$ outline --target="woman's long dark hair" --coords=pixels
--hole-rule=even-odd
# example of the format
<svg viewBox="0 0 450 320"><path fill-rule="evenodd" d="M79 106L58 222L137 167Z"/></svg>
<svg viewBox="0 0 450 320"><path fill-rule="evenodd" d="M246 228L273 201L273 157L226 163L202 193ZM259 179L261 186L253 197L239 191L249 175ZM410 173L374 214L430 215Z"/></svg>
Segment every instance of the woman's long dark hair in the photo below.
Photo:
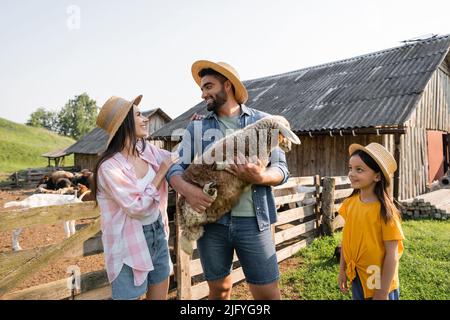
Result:
<svg viewBox="0 0 450 320"><path fill-rule="evenodd" d="M395 205L393 199L389 195L388 184L383 174L381 169L374 159L365 152L361 150L357 150L350 156L359 156L364 163L371 169L380 175L380 181L376 182L374 190L375 194L381 205L381 215L386 224L388 222L396 215L400 218L399 211ZM356 194L359 194L360 190L355 188L350 197Z"/></svg>
<svg viewBox="0 0 450 320"><path fill-rule="evenodd" d="M102 163L107 160L114 156L117 152L121 152L126 147L127 137L132 147L132 154L137 156L144 151L145 147L145 142L144 138L137 138L135 129L134 112L132 107L126 117L112 139L106 151L103 152L100 157L96 164L94 172L94 183L93 187L91 191L92 192L97 205L98 205L96 196L98 191L98 171ZM138 142L142 142L142 147L140 153L137 148Z"/></svg>

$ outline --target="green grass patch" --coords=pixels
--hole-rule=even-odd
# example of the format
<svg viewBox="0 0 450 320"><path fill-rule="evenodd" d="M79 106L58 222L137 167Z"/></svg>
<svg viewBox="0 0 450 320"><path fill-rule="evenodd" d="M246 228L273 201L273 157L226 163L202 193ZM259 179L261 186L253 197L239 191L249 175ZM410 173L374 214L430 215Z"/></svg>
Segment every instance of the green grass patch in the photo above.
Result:
<svg viewBox="0 0 450 320"><path fill-rule="evenodd" d="M406 239L404 243L405 249L400 261L399 275L400 279L400 295L402 300L433 300L450 299L450 221L423 220L419 221L408 220L403 222L403 228ZM299 251L295 257L301 264L299 268L284 273L280 281L284 292L293 292L302 299L321 300L335 299L340 300L352 298L341 293L337 285L337 278L340 266L332 258L335 248L340 242L342 234L338 233L332 237L316 238L310 245Z"/></svg>
<svg viewBox="0 0 450 320"><path fill-rule="evenodd" d="M20 170L32 167L44 167L48 165L48 160L40 155L41 154L70 146L75 142L73 139L59 135L46 129L30 127L25 125L19 124L0 118L0 172L4 175ZM69 166L73 165L73 154L65 159L64 165Z"/></svg>

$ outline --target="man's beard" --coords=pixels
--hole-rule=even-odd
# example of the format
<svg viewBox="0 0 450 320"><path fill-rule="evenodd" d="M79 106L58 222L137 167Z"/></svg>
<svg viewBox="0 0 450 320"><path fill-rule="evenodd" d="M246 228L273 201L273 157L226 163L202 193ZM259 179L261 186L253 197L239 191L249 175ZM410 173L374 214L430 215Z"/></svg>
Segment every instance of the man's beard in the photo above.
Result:
<svg viewBox="0 0 450 320"><path fill-rule="evenodd" d="M222 87L222 90L212 97L213 101L212 103L208 104L207 105L207 110L217 112L218 109L227 102L227 96L226 92Z"/></svg>

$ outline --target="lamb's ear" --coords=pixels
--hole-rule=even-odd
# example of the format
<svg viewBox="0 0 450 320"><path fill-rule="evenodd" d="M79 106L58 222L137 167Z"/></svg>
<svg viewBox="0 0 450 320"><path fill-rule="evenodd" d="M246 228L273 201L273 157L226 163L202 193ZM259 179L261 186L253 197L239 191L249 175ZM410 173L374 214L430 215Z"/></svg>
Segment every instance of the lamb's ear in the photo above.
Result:
<svg viewBox="0 0 450 320"><path fill-rule="evenodd" d="M279 124L279 128L282 135L291 141L292 143L297 144L301 144L301 142L298 136L292 131L288 128L281 124Z"/></svg>

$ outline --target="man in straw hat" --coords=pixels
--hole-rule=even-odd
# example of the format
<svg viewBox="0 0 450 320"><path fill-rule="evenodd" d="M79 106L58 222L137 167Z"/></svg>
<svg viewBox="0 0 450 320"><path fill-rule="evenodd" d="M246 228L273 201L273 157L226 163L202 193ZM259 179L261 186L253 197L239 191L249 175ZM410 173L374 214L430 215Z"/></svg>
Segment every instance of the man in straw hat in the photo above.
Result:
<svg viewBox="0 0 450 320"><path fill-rule="evenodd" d="M272 237L271 226L276 220L276 208L273 194L270 186L278 185L286 182L289 176L285 155L281 148L276 148L271 156L271 164L264 168L259 160L231 165L230 171L241 179L252 183L242 195L238 204L227 214L216 223L206 224L204 235L198 240L197 245L204 273L209 286L209 299L230 299L232 284L231 272L234 249L241 264L252 295L256 299L281 299L278 283L279 273L275 247ZM231 131L245 127L268 115L244 105L248 98L248 94L235 69L226 63L201 60L192 64L192 76L201 89L203 99L209 112L201 121L191 121L187 128L179 149L180 158L189 150L191 157L171 167L167 175L167 179L177 192L183 195L188 203L198 212L204 212L213 202L200 188L183 180L181 176L194 157L194 145L200 144L200 154L214 141L214 136L209 142L205 139L201 140L204 132L213 129L225 135ZM199 130L202 136L194 136Z"/></svg>

